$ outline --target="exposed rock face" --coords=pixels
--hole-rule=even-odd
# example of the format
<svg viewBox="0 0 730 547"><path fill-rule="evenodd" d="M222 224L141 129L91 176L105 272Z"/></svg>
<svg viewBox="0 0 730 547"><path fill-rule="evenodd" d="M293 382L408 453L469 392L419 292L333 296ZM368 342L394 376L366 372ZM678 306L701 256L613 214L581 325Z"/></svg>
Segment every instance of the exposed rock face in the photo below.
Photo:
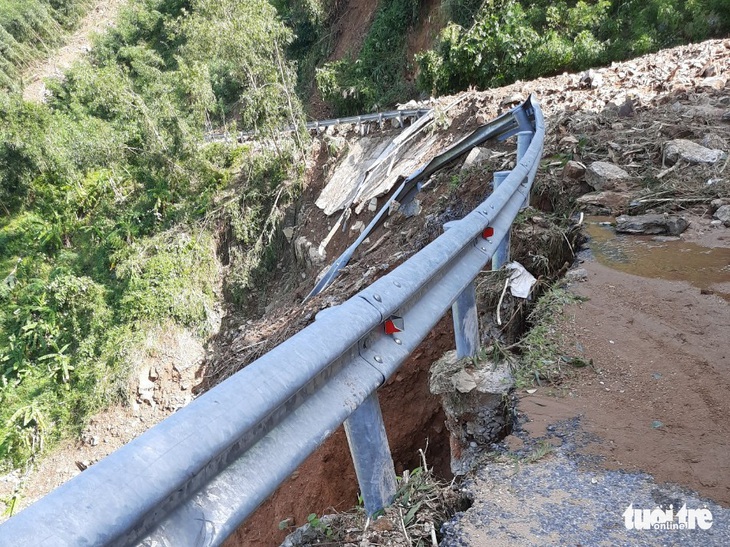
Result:
<svg viewBox="0 0 730 547"><path fill-rule="evenodd" d="M714 164L724 159L727 155L724 151L716 149L707 148L692 141L681 139L677 139L665 143L663 156L664 162L668 165L673 165L680 159L693 164Z"/></svg>
<svg viewBox="0 0 730 547"><path fill-rule="evenodd" d="M591 163L586 172L586 182L597 191L612 190L616 188L617 184L631 180L631 175L623 169L612 163L599 161Z"/></svg>
<svg viewBox="0 0 730 547"><path fill-rule="evenodd" d="M322 264L326 259L326 253L322 254L321 255L318 246L309 241L305 236L299 236L295 241L294 245L295 255L299 263L308 266L317 266Z"/></svg>
<svg viewBox="0 0 730 547"><path fill-rule="evenodd" d="M664 234L678 236L688 227L689 223L682 217L673 215L651 214L646 215L632 216L623 215L617 218L616 231L622 233L655 235Z"/></svg>
<svg viewBox="0 0 730 547"><path fill-rule="evenodd" d="M726 227L730 227L730 205L722 205L714 212L713 218L722 222Z"/></svg>
<svg viewBox="0 0 730 547"><path fill-rule="evenodd" d="M451 470L456 475L464 475L472 468L479 456L488 445L501 439L508 433L512 423L512 400L510 395L515 384L507 362L495 364L489 361L475 361L470 358L457 360L455 350L447 353L431 367L430 386L431 393L442 395L442 402L446 417L446 425L451 434Z"/></svg>

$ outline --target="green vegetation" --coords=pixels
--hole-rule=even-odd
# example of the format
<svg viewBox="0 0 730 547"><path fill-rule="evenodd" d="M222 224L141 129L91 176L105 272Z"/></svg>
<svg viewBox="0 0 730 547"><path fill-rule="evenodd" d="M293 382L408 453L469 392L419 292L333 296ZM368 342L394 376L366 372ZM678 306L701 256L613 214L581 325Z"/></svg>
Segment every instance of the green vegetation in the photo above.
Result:
<svg viewBox="0 0 730 547"><path fill-rule="evenodd" d="M571 368L579 368L590 364L579 357L566 356L562 353L565 349L562 334L561 324L564 308L569 304L580 301L579 297L565 289L555 286L541 296L528 317L529 329L517 345L520 355L513 368L517 389L546 383L558 383Z"/></svg>
<svg viewBox="0 0 730 547"><path fill-rule="evenodd" d="M359 50L349 52L345 58L326 62L332 51L337 18L337 3L333 0L271 0L295 36L287 51L298 67L298 94L305 101L311 96L315 80L322 96L339 116L386 108L397 102L414 98L418 93L437 94L457 92L472 86L486 88L504 85L516 81L603 65L683 43L726 35L730 30L730 0L563 0L556 2L544 0L441 0L439 14L428 14L433 24L444 25L435 48L416 55L417 71L407 57L407 37L424 13L422 3L415 0L380 0L374 19ZM417 75L415 85L410 79L414 71Z"/></svg>
<svg viewBox="0 0 730 547"><path fill-rule="evenodd" d="M316 76L318 85L323 97L333 105L339 114L353 114L392 104L400 100L406 100L416 92L405 79L406 59L406 45L408 32L418 17L419 4L418 0L382 0L358 57L328 63L318 70Z"/></svg>
<svg viewBox="0 0 730 547"><path fill-rule="evenodd" d="M132 0L112 31L100 38L89 58L72 67L63 82L51 84L52 96L46 105L26 104L18 94L0 93L0 466L20 466L60 436L80 430L90 412L129 396L128 381L135 364L132 358L145 332L155 325L178 324L203 337L211 334L222 285L218 253L226 254L237 273L223 288L241 301L274 262L271 258L283 209L295 198L302 133L291 139L277 136L277 127L299 123L301 108L293 90L294 73L283 52L293 38L266 0ZM235 103L238 116L232 124L259 131L264 138L261 152L218 144L203 145L203 130L212 119L228 122Z"/></svg>
<svg viewBox="0 0 730 547"><path fill-rule="evenodd" d="M334 36L331 28L335 21L338 4L338 0L271 0L281 18L294 35L287 49L287 57L295 63L297 68L297 93L303 100L307 100L314 90L316 67L324 63L330 53L334 43Z"/></svg>
<svg viewBox="0 0 730 547"><path fill-rule="evenodd" d="M17 90L21 86L20 73L24 67L60 43L66 32L72 28L86 12L92 3L90 0L0 0L0 89L4 88Z"/></svg>
<svg viewBox="0 0 730 547"><path fill-rule="evenodd" d="M459 91L471 86L486 88L508 84L520 79L527 79L559 73L566 70L576 71L648 53L666 47L726 34L730 29L730 0L608 0L578 1L564 0L557 2L542 0L486 0L472 22L463 17L443 29L437 47L418 56L420 72L417 84L421 90L430 93L445 93ZM464 8L467 2L448 2Z"/></svg>

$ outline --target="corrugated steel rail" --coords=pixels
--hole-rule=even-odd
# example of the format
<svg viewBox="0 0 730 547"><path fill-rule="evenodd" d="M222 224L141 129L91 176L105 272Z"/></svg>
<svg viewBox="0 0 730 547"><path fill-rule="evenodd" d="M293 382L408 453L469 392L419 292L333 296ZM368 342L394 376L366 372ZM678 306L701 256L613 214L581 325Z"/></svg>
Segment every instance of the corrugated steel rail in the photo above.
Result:
<svg viewBox="0 0 730 547"><path fill-rule="evenodd" d="M387 120L398 120L399 127L403 127L406 122L416 120L424 116L432 114L433 110L426 108L420 108L418 109L408 109L376 113L366 114L355 116L321 120L306 123L305 126L308 131L316 131L339 125L351 125L362 126L365 124L377 123L382 127ZM206 142L228 142L232 140L232 136L226 133L220 132L210 132L205 137ZM250 131L246 131L237 133L236 139L239 143L256 137L256 132ZM286 131L291 131L294 129L290 128Z"/></svg>

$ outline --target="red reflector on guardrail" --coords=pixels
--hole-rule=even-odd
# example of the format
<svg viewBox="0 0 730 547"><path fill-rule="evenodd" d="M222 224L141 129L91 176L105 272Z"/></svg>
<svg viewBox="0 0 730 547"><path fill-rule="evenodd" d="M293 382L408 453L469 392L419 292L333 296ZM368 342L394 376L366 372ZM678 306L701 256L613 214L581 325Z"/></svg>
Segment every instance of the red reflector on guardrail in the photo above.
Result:
<svg viewBox="0 0 730 547"><path fill-rule="evenodd" d="M492 227L489 227L485 228L482 235L485 239L493 236L494 234L494 230Z"/></svg>
<svg viewBox="0 0 730 547"><path fill-rule="evenodd" d="M404 328L404 321L402 317L396 316L392 316L387 320L385 322L385 330L386 334L393 334L403 332Z"/></svg>

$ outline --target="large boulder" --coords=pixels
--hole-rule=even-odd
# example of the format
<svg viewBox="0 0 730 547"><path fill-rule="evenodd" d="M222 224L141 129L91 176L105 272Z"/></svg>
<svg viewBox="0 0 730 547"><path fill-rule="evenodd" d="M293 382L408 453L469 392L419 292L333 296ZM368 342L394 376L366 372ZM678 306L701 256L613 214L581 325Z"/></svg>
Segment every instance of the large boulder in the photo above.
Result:
<svg viewBox="0 0 730 547"><path fill-rule="evenodd" d="M632 178L630 174L620 167L612 163L599 161L591 163L586 172L586 182L597 191L612 190L616 189L616 187L629 182Z"/></svg>
<svg viewBox="0 0 730 547"><path fill-rule="evenodd" d="M625 215L621 216L616 219L616 231L620 233L654 235L659 235L663 234L677 236L681 234L689 225L688 221L684 218L676 215L656 214L645 214L647 215L629 216Z"/></svg>

